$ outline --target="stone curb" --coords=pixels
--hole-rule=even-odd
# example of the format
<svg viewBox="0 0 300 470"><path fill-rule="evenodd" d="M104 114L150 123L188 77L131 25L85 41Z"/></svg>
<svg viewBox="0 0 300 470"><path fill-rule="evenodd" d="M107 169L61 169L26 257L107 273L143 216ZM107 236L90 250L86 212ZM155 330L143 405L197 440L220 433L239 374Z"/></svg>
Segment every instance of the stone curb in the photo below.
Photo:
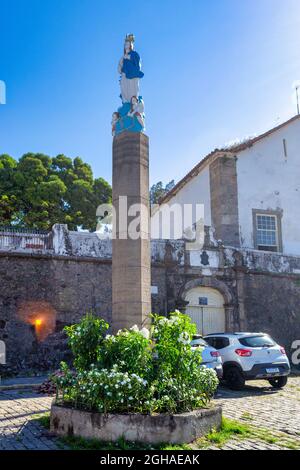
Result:
<svg viewBox="0 0 300 470"><path fill-rule="evenodd" d="M123 437L126 441L140 442L150 444L158 444L163 442L175 444L189 443L205 435L213 429L220 429L222 417L222 410L221 406L216 406L209 409L205 408L179 414L160 414L154 415L132 414L104 414L92 412L56 405L54 400L51 407L50 422L50 432L58 436L68 436L72 435L89 439L93 438L102 441L110 441L114 442Z"/></svg>
<svg viewBox="0 0 300 470"><path fill-rule="evenodd" d="M10 385L0 385L0 392L3 391L16 390L33 389L37 389L39 388L41 384L12 384Z"/></svg>

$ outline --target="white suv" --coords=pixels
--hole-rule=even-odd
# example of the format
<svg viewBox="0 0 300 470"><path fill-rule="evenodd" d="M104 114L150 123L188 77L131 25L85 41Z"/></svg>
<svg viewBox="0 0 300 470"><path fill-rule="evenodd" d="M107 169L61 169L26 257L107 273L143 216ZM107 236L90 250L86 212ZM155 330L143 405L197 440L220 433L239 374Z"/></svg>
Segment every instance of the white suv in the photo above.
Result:
<svg viewBox="0 0 300 470"><path fill-rule="evenodd" d="M275 388L280 388L285 386L287 382L287 377L290 372L290 365L285 351L283 347L278 345L269 335L262 333L246 333L241 332L229 334L225 333L211 334L204 337L207 343L219 351L223 362L223 366L224 378L229 387L235 390L241 390L244 386L246 380L265 379Z"/></svg>

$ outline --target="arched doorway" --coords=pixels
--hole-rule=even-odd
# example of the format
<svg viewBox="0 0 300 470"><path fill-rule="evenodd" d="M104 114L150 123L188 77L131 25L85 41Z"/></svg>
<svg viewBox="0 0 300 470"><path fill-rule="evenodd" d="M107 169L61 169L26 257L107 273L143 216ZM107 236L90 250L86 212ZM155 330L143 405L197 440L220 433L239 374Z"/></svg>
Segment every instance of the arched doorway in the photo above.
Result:
<svg viewBox="0 0 300 470"><path fill-rule="evenodd" d="M184 312L189 315L194 323L196 323L198 333L205 335L210 333L225 332L226 326L225 316L224 299L222 294L216 289L210 287L199 286L192 288L185 293L185 299L188 303Z"/></svg>

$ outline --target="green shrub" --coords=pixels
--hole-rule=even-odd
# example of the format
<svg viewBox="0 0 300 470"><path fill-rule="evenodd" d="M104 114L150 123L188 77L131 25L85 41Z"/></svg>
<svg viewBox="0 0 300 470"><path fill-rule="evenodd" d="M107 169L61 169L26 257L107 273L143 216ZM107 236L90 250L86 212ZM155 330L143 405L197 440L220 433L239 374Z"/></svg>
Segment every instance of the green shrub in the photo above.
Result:
<svg viewBox="0 0 300 470"><path fill-rule="evenodd" d="M101 412L110 412L143 411L145 402L150 398L152 388L148 386L148 382L140 377L136 374L130 374L126 372L120 372L116 366L110 370L104 369L100 370L94 367L87 371L81 371L75 376L67 372L65 377L57 380L58 387L63 390L63 401L82 409L95 410Z"/></svg>
<svg viewBox="0 0 300 470"><path fill-rule="evenodd" d="M99 367L110 369L116 365L121 372L135 373L142 377L149 377L152 364L151 340L146 332L146 337L139 331L137 327L133 327L131 330L125 330L121 331L116 335L107 335L102 344L101 350L99 348L98 363Z"/></svg>
<svg viewBox="0 0 300 470"><path fill-rule="evenodd" d="M89 369L92 364L96 363L100 348L109 326L104 320L94 317L92 313L88 313L82 319L80 323L65 327L64 329L68 337L68 343L72 351L74 359L74 365L77 370L84 370Z"/></svg>
<svg viewBox="0 0 300 470"><path fill-rule="evenodd" d="M201 350L192 350L190 343L193 335L196 333L196 325L192 323L188 316L177 311L170 314L170 319L156 315L153 316L153 323L154 357L156 363L154 381L158 396L161 402L161 408L170 411L180 411L191 410L206 405L212 396L216 388L218 382L215 373L202 366Z"/></svg>
<svg viewBox="0 0 300 470"><path fill-rule="evenodd" d="M54 378L58 391L57 398L70 405L83 409L117 413L136 412L144 413L163 412L173 413L187 411L206 406L216 390L218 382L215 372L201 365L201 350L192 350L190 343L196 328L188 316L176 311L167 318L152 314L153 321L150 331L144 328L140 331L136 325L129 330L121 330L115 335L104 335L108 327L106 323L89 315L83 318L80 324L66 328L73 353L75 370L70 370L66 364L62 363L62 372Z"/></svg>

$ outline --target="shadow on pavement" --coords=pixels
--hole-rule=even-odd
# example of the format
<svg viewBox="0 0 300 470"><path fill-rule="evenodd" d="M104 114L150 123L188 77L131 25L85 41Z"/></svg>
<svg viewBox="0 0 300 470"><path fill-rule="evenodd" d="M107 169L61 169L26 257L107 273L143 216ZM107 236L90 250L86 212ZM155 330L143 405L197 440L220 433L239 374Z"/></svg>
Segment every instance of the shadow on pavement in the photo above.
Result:
<svg viewBox="0 0 300 470"><path fill-rule="evenodd" d="M231 390L222 384L218 389L216 394L214 398L217 399L230 398L234 399L235 398L240 398L249 396L266 396L275 395L284 389L275 389L269 385L263 386L259 386L250 384L246 384L243 390L239 391L235 390Z"/></svg>

